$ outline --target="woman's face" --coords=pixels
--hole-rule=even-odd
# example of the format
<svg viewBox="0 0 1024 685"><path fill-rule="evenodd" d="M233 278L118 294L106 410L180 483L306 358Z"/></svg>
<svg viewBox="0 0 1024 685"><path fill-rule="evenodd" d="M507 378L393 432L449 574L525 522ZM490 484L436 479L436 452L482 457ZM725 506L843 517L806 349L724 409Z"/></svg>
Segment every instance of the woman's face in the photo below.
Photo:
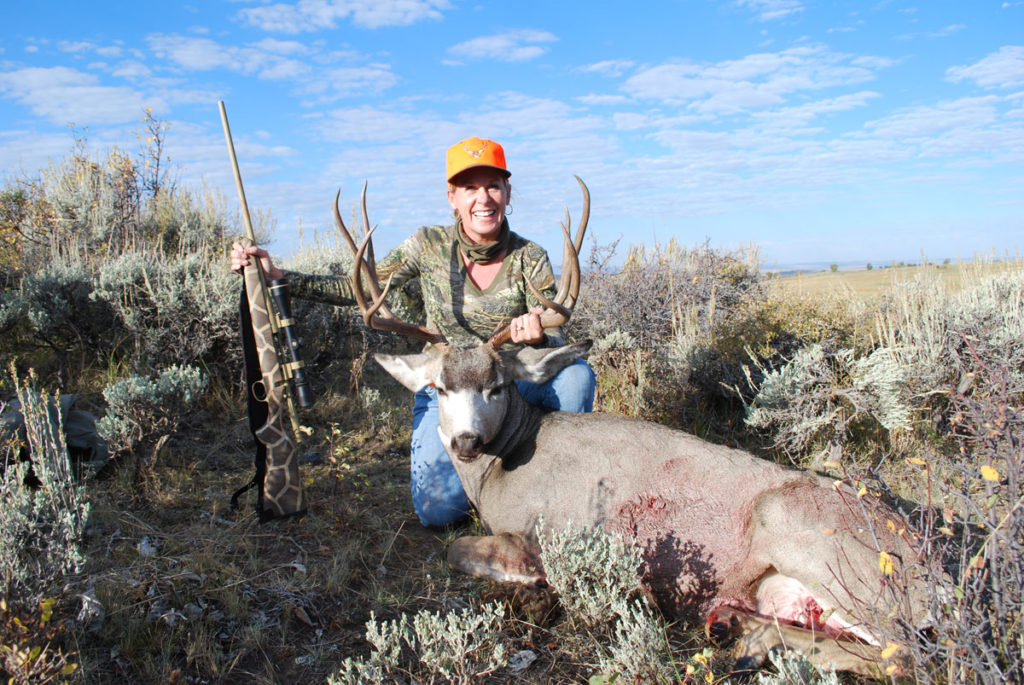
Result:
<svg viewBox="0 0 1024 685"><path fill-rule="evenodd" d="M499 235L508 202L509 185L506 176L499 170L488 167L475 167L467 170L456 176L450 184L447 194L448 200L453 210L461 217L463 228L468 238L475 243L493 242Z"/></svg>

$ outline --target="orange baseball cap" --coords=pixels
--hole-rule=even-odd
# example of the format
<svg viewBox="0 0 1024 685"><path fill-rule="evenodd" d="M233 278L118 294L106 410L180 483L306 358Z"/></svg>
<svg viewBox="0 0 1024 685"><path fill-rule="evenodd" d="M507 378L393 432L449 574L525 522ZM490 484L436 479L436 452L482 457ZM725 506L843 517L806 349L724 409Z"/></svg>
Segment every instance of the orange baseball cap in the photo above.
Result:
<svg viewBox="0 0 1024 685"><path fill-rule="evenodd" d="M468 169L482 166L495 168L503 172L507 177L511 175L507 168L503 147L495 141L475 137L470 137L447 149L446 172L449 183L458 174Z"/></svg>

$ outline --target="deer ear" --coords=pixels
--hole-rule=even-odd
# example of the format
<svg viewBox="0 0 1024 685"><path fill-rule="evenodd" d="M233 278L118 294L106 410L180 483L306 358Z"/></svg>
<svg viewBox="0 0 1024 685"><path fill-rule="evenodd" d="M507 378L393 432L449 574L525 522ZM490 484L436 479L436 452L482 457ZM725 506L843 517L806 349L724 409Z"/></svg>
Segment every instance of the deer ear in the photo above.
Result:
<svg viewBox="0 0 1024 685"><path fill-rule="evenodd" d="M527 347L501 352L506 370L516 380L522 380L534 383L542 383L548 381L564 368L574 362L586 353L592 345L592 341L589 340L577 343L553 348L537 348Z"/></svg>
<svg viewBox="0 0 1024 685"><path fill-rule="evenodd" d="M401 355L374 354L374 359L391 375L410 391L415 392L430 384L433 379L433 366L431 362L437 356L429 353Z"/></svg>

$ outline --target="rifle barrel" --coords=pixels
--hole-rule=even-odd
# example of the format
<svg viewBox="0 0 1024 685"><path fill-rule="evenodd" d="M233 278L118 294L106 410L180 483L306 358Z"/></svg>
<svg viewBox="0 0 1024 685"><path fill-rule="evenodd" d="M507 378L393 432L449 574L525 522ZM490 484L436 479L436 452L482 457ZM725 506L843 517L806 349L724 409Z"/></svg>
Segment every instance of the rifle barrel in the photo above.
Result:
<svg viewBox="0 0 1024 685"><path fill-rule="evenodd" d="M240 200L242 219L248 237L252 244L256 244L255 234L252 225L241 176L229 125L224 101L218 101L219 110L228 148L237 191Z"/></svg>

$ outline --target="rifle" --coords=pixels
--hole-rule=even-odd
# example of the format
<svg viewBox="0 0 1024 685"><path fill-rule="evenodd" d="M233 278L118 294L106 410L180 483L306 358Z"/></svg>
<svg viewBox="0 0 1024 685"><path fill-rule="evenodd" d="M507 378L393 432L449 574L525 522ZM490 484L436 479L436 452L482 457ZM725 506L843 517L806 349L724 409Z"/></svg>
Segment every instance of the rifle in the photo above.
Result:
<svg viewBox="0 0 1024 685"><path fill-rule="evenodd" d="M311 406L312 398L303 369L298 339L294 332L287 281L275 280L270 283L258 259L253 258L245 268L240 306L240 325L245 356L245 371L250 429L256 442L255 474L250 482L232 495L232 508L236 507L240 495L254 487L260 487L256 507L260 523L280 518L304 515L306 511L295 445L284 425L284 414L288 413L295 436L301 433L295 409L295 400L304 408ZM228 122L224 102L218 101L219 108L241 207L241 214L249 246L256 242Z"/></svg>

